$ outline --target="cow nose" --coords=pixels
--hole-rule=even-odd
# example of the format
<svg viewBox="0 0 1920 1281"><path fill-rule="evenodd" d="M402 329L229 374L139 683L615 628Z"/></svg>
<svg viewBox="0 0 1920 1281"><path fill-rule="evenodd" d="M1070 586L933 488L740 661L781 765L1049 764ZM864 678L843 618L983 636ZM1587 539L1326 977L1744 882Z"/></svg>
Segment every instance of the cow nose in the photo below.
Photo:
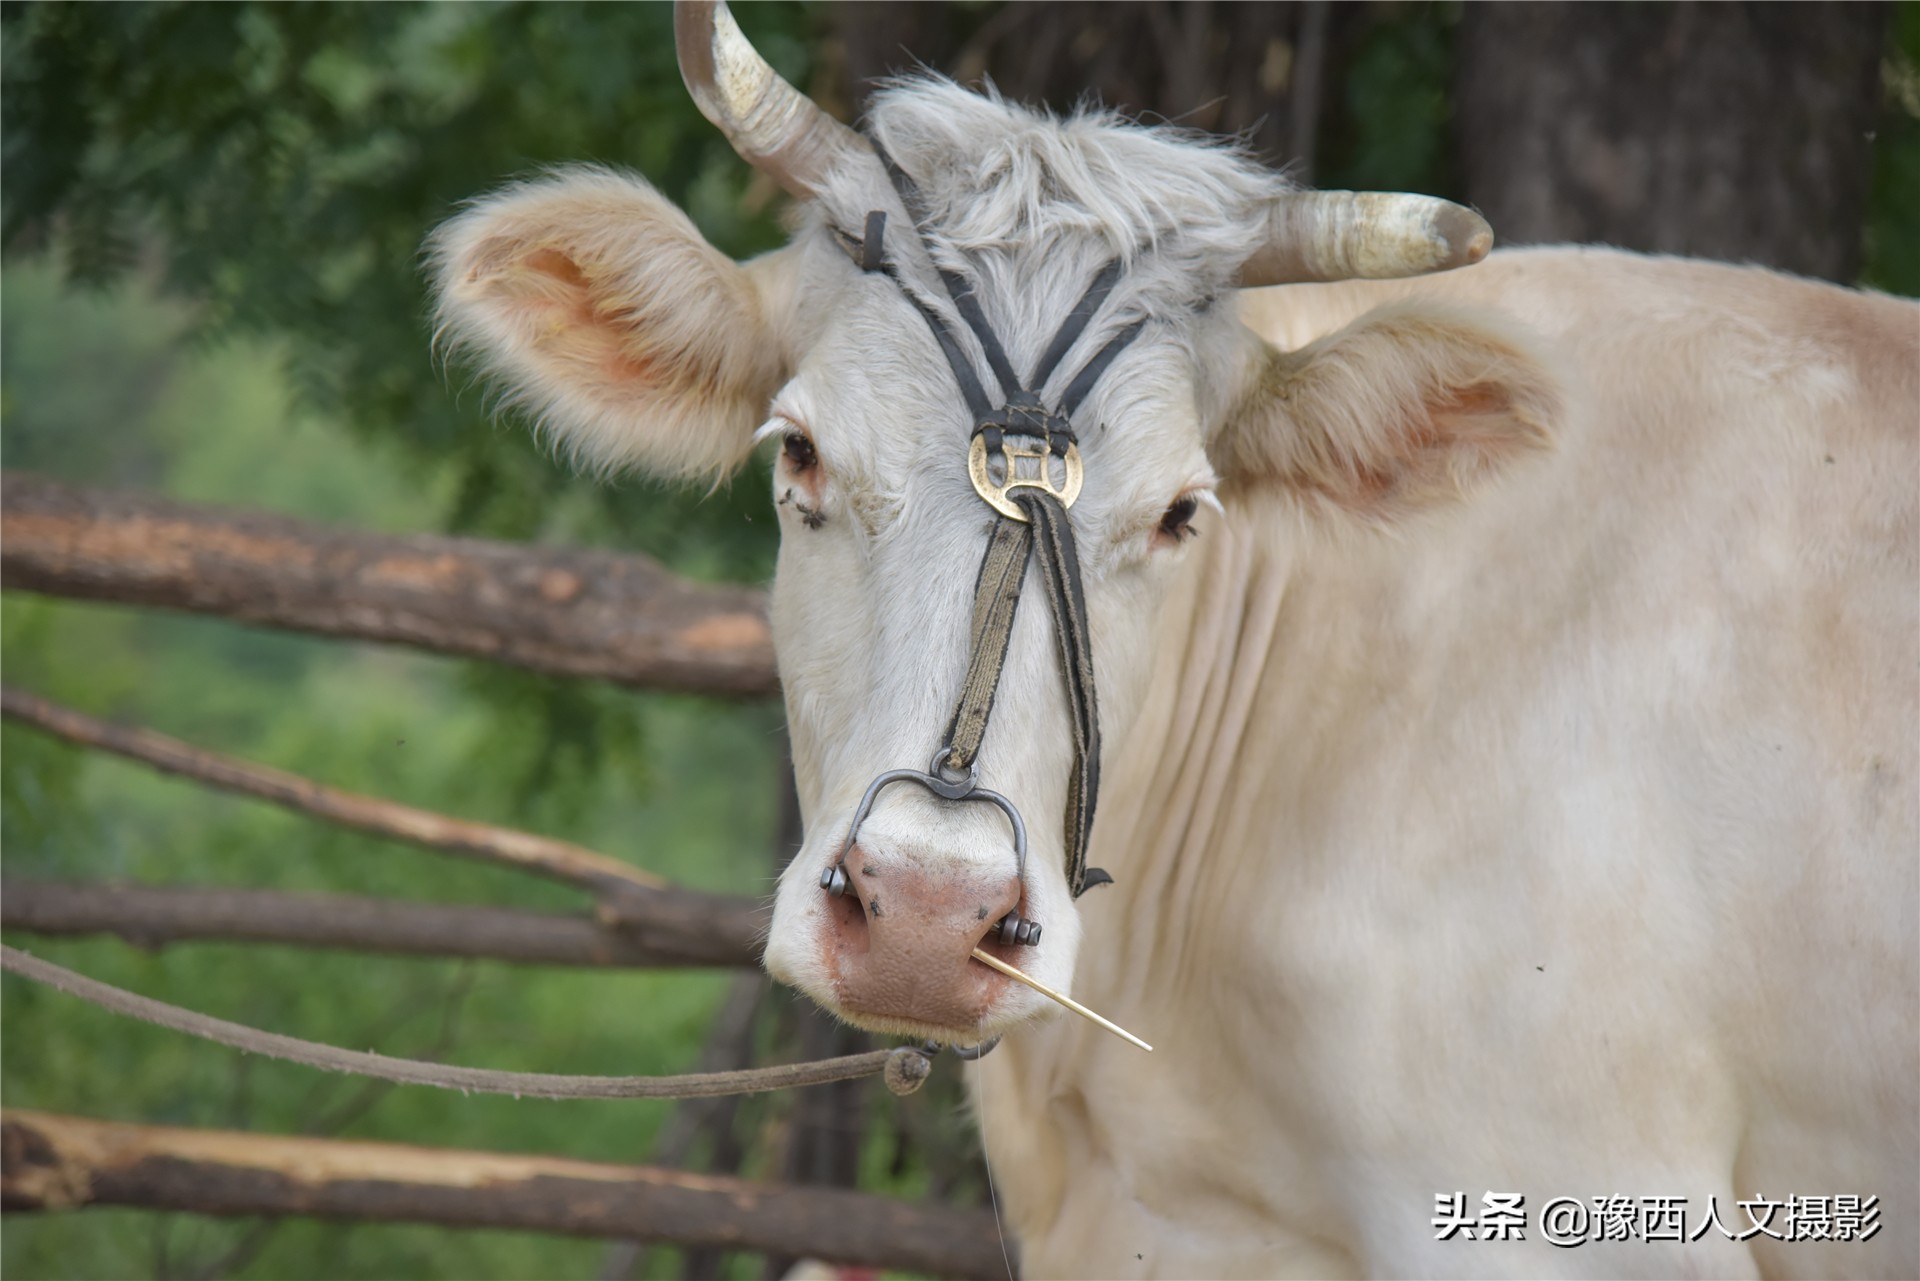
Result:
<svg viewBox="0 0 1920 1281"><path fill-rule="evenodd" d="M832 925L824 941L837 1004L849 1015L951 1029L981 1026L993 1000L1008 980L971 960L973 948L1011 946L1011 937L1001 944L1000 923L1021 906L1022 886L1018 875L997 875L884 859L856 845L840 864L846 892L829 898Z"/></svg>

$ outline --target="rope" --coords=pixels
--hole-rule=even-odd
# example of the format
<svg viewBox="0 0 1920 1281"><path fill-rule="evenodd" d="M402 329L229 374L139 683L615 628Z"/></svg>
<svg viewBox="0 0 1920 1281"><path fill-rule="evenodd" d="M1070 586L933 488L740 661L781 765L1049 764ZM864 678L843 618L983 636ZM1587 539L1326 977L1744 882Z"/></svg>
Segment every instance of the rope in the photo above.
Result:
<svg viewBox="0 0 1920 1281"><path fill-rule="evenodd" d="M255 1029L143 997L97 981L8 946L0 945L0 968L120 1014L241 1050L312 1067L399 1083L542 1099L679 1099L762 1092L863 1078L885 1073L888 1086L897 1093L910 1093L928 1074L931 1065L920 1050L908 1047L764 1068L680 1075L611 1077L499 1071L440 1064L345 1049Z"/></svg>

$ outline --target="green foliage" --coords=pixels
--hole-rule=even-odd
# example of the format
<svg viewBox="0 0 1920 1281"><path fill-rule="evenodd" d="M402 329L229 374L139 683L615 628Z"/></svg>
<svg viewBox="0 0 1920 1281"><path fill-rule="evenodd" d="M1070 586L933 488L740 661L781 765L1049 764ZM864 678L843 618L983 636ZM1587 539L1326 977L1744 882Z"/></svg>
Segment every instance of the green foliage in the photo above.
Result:
<svg viewBox="0 0 1920 1281"><path fill-rule="evenodd" d="M1419 3L1385 14L1385 6L1369 10L1371 20L1336 83L1338 96L1329 106L1317 185L1331 189L1414 191L1459 199L1463 196L1450 165L1452 34L1458 22L1458 7L1449 4Z"/></svg>
<svg viewBox="0 0 1920 1281"><path fill-rule="evenodd" d="M1882 110L1875 145L1875 166L1866 233L1863 282L1902 295L1920 296L1920 134L1920 2L1905 0L1894 7L1888 53L1882 64Z"/></svg>
<svg viewBox="0 0 1920 1281"><path fill-rule="evenodd" d="M490 429L483 394L455 369L452 396L432 366L419 252L426 235L465 199L546 165L595 162L633 166L684 206L716 245L741 256L779 243L766 200L743 200L750 175L687 98L674 65L670 6L573 4L341 5L45 4L8 7L4 27L4 249L54 249L76 282L110 282L152 256L171 290L200 302L193 321L200 334L262 333L287 340L288 374L303 401L375 439L399 441L409 475L437 475L454 459L460 477L434 518L466 531L521 538L547 533L556 511L570 510L599 536L677 551L697 546L706 569L738 575L767 572L770 529L742 520L749 480L715 498L635 485L618 490L585 486L544 455L525 433ZM804 11L783 5L754 7L756 38L785 69L802 76Z"/></svg>
<svg viewBox="0 0 1920 1281"><path fill-rule="evenodd" d="M769 184L751 175L689 102L675 67L668 5L247 3L45 3L0 5L0 311L0 406L7 466L198 501L249 505L380 531L438 530L644 549L695 576L755 581L770 574L774 533L757 468L715 494L578 481L514 425L496 425L469 371L434 365L419 247L461 201L550 164L629 165L682 205L716 246L743 257L780 241ZM410 654L250 631L210 620L10 596L0 606L7 680L52 697L357 790L568 837L705 889L767 887L778 754L778 709L649 696ZM725 976L554 971L207 945L148 955L111 940L34 942L49 957L159 998L319 1039L509 1068L618 1073L687 1070ZM665 1109L650 1103L559 1104L381 1091L189 1042L6 979L0 1083L9 1104L129 1119L287 1131L329 1127L363 1098L348 1136L642 1160ZM194 788L9 726L0 732L0 834L10 875L266 886L565 909L578 900L559 888L355 836ZM1447 155L1455 4L1371 7L1327 103L1319 176L1324 185L1460 192ZM595 1275L599 1244L517 1234L287 1222L228 1270L243 1277ZM121 1211L10 1220L1 1257L11 1277L74 1278L194 1273L246 1238L247 1225ZM1869 235L1869 280L1920 293L1920 3L1899 5ZM890 1120L861 1155L868 1187L970 1196L969 1136L943 1068L933 1089L903 1105L875 1098ZM791 80L806 84L828 20L817 6L786 1L737 7L752 39ZM745 1129L780 1130L781 1102L748 1103Z"/></svg>
<svg viewBox="0 0 1920 1281"><path fill-rule="evenodd" d="M415 654L253 631L206 619L9 595L0 606L7 680L57 699L345 787L571 838L707 890L751 890L768 876L778 761L775 711L506 675L496 701L471 697L474 668ZM395 460L398 449L291 406L278 345L253 340L182 348L187 310L141 287L73 295L47 265L13 264L3 278L7 458L86 484L127 483L179 497L256 505L376 528L419 529L455 477L429 477L424 491ZM578 972L205 944L145 955L113 940L34 940L35 952L160 999L323 1040L517 1069L612 1073L678 1072L689 1069L727 976L707 973ZM0 836L9 876L257 886L578 911L580 897L558 886L377 841L212 793L8 724L0 733ZM0 1084L8 1104L144 1121L296 1132L328 1123L364 1085L240 1056L114 1017L8 977ZM528 1236L291 1223L272 1234L239 1276L418 1275L536 1277L595 1274L602 1246ZM399 1089L340 1131L348 1136L642 1161L665 1108L653 1103L558 1105ZM161 1274L162 1247L182 1272L207 1264L247 1234L248 1226L132 1213L12 1219L4 1238L7 1276L83 1278ZM103 372L138 371L134 388Z"/></svg>

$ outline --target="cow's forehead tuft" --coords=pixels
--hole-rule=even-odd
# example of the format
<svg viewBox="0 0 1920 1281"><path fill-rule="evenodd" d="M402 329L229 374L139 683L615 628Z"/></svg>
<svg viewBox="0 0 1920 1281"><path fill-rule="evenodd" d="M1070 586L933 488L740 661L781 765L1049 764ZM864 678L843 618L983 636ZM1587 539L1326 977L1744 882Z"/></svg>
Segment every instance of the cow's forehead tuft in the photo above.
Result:
<svg viewBox="0 0 1920 1281"><path fill-rule="evenodd" d="M1033 110L929 76L901 81L874 97L866 131L914 182L921 220L919 236L939 266L967 275L1008 346L1043 342L1103 264L1118 257L1128 270L1109 305L1177 317L1227 289L1249 250L1264 233L1267 205L1292 185L1231 143L1163 125L1146 127L1109 112L1087 109L1063 117ZM869 210L894 207L893 193L877 165L849 165L834 174L820 191L815 216L849 234L860 235ZM897 251L902 233L914 240L912 229L889 227L889 244Z"/></svg>
<svg viewBox="0 0 1920 1281"><path fill-rule="evenodd" d="M959 253L1004 252L1090 235L1104 239L1107 253L1131 259L1176 236L1188 241L1224 238L1215 247L1244 257L1250 220L1259 219L1263 203L1290 187L1286 180L1227 142L1167 126L1141 126L1110 112L1086 109L1063 118L1006 102L990 92L978 95L937 77L902 82L875 97L867 130L915 180L930 224L944 242Z"/></svg>

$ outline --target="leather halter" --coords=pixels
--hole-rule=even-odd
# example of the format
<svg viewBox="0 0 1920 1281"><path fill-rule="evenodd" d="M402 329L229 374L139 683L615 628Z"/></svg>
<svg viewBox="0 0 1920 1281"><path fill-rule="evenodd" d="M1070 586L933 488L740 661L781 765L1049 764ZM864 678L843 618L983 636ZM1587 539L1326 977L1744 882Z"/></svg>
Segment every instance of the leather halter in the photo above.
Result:
<svg viewBox="0 0 1920 1281"><path fill-rule="evenodd" d="M1101 308L1122 274L1117 258L1102 269L1065 319L1024 383L1019 379L967 280L935 263L940 279L999 384L1002 399L995 409L951 326L908 287L884 249L885 211L872 211L859 239L835 231L850 256L861 269L886 275L926 320L953 373L974 425L969 451L969 474L979 495L998 513L976 582L968 667L950 724L926 772L904 769L885 772L870 784L853 819L839 860L822 875L821 886L837 897L851 888L843 863L881 790L895 782L913 781L947 800L986 802L1002 810L1014 831L1018 872L1024 886L1026 837L1019 813L1006 797L978 786L978 754L996 694L1028 561L1036 548L1057 639L1073 727L1073 763L1064 818L1067 881L1074 897L1113 878L1085 861L1099 785L1100 737L1090 633L1075 542L1066 512L1081 490L1082 467L1071 417L1115 358L1145 328L1145 316L1119 331L1084 363L1050 409L1038 394ZM877 144L876 150L908 214L920 218L917 187ZM994 927L1004 943L1038 943L1040 924L1021 920L1016 908Z"/></svg>

